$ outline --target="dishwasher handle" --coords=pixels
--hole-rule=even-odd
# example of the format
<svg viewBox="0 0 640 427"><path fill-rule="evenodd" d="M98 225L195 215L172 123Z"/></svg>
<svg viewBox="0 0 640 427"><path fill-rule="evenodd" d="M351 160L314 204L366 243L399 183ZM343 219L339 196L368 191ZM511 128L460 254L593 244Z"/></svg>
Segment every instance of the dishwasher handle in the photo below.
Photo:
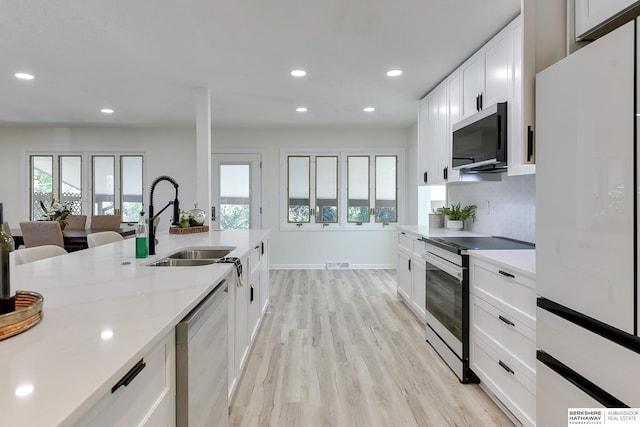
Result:
<svg viewBox="0 0 640 427"><path fill-rule="evenodd" d="M176 325L176 344L184 344L188 343L219 305L224 301L227 296L228 290L228 277L220 281L213 290L180 322Z"/></svg>

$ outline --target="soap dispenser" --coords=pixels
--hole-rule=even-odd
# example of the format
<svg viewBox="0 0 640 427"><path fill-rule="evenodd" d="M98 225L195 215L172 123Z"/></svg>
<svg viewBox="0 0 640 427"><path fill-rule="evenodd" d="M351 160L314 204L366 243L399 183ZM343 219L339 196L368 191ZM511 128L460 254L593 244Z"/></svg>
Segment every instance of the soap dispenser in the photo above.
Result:
<svg viewBox="0 0 640 427"><path fill-rule="evenodd" d="M146 225L143 211L141 211L139 216L139 220L136 229L136 258L145 258L148 256L147 233Z"/></svg>

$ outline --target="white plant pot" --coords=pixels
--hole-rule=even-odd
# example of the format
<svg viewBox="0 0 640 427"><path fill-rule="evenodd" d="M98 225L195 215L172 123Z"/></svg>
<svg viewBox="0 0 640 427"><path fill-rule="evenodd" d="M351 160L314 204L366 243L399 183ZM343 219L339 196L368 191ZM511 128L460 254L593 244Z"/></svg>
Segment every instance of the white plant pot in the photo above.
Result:
<svg viewBox="0 0 640 427"><path fill-rule="evenodd" d="M446 219L447 225L446 223L446 228L452 230L462 230L464 226L464 222L461 220L452 220Z"/></svg>

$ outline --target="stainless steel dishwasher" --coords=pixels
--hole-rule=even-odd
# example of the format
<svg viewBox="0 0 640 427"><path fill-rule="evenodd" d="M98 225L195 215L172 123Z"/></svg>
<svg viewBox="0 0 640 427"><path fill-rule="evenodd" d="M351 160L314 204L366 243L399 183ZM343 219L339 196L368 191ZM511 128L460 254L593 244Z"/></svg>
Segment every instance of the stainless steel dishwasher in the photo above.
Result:
<svg viewBox="0 0 640 427"><path fill-rule="evenodd" d="M176 327L176 426L183 427L217 426L224 427L229 426L228 409L228 313L228 284L234 282L229 275L219 282L211 293L206 296Z"/></svg>

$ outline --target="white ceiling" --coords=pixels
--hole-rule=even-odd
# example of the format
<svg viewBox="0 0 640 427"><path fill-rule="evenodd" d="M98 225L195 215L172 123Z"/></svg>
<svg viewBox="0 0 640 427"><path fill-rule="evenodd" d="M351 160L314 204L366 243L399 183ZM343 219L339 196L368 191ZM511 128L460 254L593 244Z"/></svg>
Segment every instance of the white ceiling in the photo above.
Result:
<svg viewBox="0 0 640 427"><path fill-rule="evenodd" d="M195 122L195 96L206 87L211 91L213 125L231 127L320 126L406 126L415 121L416 101L520 12L520 0L56 0L0 0L0 123L16 123L147 126L169 125L192 126ZM37 77L32 81L19 81L12 76L19 71L31 72ZM297 67L308 71L307 77L295 79L288 74ZM384 74L395 67L405 71L400 78L389 78ZM107 116L98 111L104 107L113 107L115 114ZM310 110L303 114L295 112L296 106L305 106ZM376 107L375 113L363 113L365 105Z"/></svg>

